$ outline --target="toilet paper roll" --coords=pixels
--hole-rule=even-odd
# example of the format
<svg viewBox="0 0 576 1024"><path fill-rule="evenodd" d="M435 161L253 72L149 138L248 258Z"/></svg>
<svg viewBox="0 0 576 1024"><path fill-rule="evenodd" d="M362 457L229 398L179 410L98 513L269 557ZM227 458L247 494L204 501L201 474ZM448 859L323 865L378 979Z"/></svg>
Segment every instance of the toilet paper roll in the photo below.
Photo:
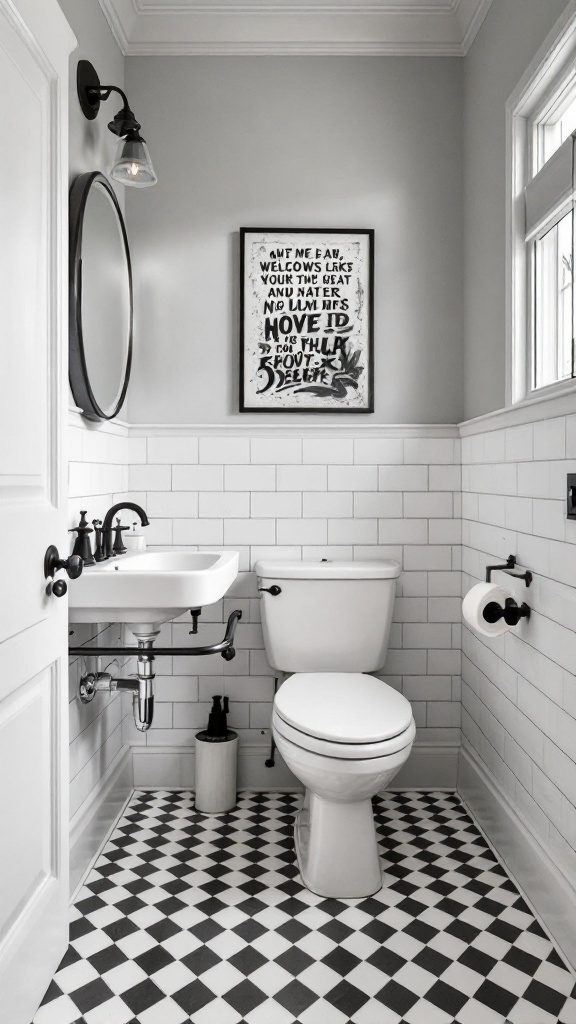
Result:
<svg viewBox="0 0 576 1024"><path fill-rule="evenodd" d="M511 628L501 619L494 623L487 622L483 616L483 612L488 603L495 602L503 608L506 599L513 595L494 584L490 583L481 583L474 586L466 595L463 600L463 615L466 622L476 631L485 636L492 637L502 635Z"/></svg>

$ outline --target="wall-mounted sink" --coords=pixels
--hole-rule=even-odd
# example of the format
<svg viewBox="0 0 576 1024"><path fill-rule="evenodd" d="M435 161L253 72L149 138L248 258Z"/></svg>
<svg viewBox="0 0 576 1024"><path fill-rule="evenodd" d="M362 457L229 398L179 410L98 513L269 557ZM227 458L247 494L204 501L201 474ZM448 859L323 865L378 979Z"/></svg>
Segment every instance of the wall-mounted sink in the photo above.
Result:
<svg viewBox="0 0 576 1024"><path fill-rule="evenodd" d="M187 610L215 603L223 597L237 576L239 554L232 551L196 552L171 550L121 555L84 569L83 574L69 587L69 617L72 622L118 622L146 624L158 624L172 619Z"/></svg>

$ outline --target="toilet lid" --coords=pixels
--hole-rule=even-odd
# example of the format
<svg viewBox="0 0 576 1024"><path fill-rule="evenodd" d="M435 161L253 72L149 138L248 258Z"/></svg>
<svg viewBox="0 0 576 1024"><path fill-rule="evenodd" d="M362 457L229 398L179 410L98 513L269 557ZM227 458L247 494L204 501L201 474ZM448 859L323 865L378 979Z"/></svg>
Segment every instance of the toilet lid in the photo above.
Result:
<svg viewBox="0 0 576 1024"><path fill-rule="evenodd" d="M276 711L285 722L308 735L343 743L373 743L395 737L408 729L412 721L412 707L405 697L374 676L357 673L296 673L287 679L279 689L274 702Z"/></svg>

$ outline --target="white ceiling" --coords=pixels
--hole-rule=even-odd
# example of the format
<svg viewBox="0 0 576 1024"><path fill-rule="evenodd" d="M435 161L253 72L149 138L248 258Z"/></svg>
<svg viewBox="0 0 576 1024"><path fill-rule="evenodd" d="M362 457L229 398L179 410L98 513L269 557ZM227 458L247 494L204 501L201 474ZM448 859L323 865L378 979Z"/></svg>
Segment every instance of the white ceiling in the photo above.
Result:
<svg viewBox="0 0 576 1024"><path fill-rule="evenodd" d="M282 0L230 0L222 2L215 0L99 0L121 50L127 55L176 54L222 54L386 55L465 56L493 0L332 0L325 2Z"/></svg>

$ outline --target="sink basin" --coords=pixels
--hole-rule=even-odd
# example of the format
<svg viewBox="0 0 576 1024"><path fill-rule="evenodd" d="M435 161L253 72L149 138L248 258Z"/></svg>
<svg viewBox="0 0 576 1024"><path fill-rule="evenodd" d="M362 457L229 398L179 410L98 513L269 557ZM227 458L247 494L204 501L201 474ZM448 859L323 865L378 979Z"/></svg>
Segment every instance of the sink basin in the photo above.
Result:
<svg viewBox="0 0 576 1024"><path fill-rule="evenodd" d="M194 552L171 550L125 554L84 569L83 574L69 585L69 617L72 622L119 622L145 624L158 624L172 619L187 610L215 603L225 594L237 576L239 554L233 551Z"/></svg>

